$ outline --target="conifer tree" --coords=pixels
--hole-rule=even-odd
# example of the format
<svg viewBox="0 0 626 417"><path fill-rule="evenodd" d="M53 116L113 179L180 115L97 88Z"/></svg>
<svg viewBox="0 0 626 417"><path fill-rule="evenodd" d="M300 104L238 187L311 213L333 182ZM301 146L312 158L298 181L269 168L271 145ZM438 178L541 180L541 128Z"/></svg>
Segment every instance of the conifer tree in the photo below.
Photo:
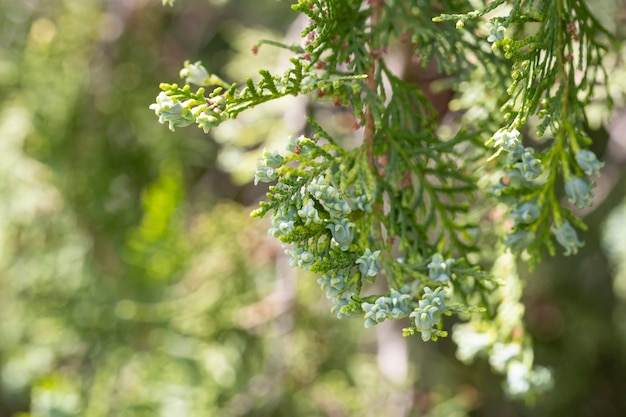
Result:
<svg viewBox="0 0 626 417"><path fill-rule="evenodd" d="M291 45L261 40L254 48L282 48L292 52L291 67L281 75L263 69L258 76L234 84L209 73L201 63L186 63L180 73L185 85L164 84L151 109L171 129L195 124L206 132L263 103L290 95L306 95L324 105L344 108L353 115L361 145L347 149L340 138L330 135L322 120L307 119L314 133L289 140L285 150L265 150L258 162L254 183L271 183L266 199L252 216L271 216L270 234L282 242L293 266L316 274L336 317L362 317L367 328L388 320L410 318L405 336L419 333L424 342L447 336L442 317L458 314L465 323L455 325L451 336L458 345L457 357L465 363L485 354L494 370L506 376L506 391L513 396L529 398L550 386L552 379L548 369L533 364L531 341L523 329L522 286L515 267L521 257L534 267L544 253L574 255L583 244L577 234L586 227L573 211L591 205L594 181L603 164L589 148L591 140L585 132L585 108L594 96L594 89L608 79L602 60L606 50L617 46L611 34L599 23L583 0L505 0L483 1L455 0L300 0L291 7L309 19L300 41ZM400 43L409 47L412 61L435 66L440 74L452 80L458 111L454 120L443 124L423 87L402 78L389 67L387 51ZM387 290L373 294L373 287Z"/></svg>

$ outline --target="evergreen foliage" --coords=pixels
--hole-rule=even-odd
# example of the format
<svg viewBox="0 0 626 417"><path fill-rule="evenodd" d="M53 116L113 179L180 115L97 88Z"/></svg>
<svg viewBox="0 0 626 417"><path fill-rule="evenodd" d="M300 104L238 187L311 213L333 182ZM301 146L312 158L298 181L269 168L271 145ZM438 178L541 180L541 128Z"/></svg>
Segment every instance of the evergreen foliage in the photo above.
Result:
<svg viewBox="0 0 626 417"><path fill-rule="evenodd" d="M404 335L419 333L425 342L447 335L442 318L453 313L470 322L456 325L452 337L459 346L457 356L465 362L485 353L495 371L505 374L507 393L527 398L551 386L551 376L547 369L533 365L533 352L522 321L521 286L516 270L516 255L523 254L531 267L539 263L543 249L555 255L557 242L566 255L575 254L582 245L575 230L586 226L571 210L591 205L593 178L603 165L589 149L592 140L585 134L585 110L598 84L606 82L607 74L601 63L604 52L615 44L612 37L594 17L583 0L409 1L301 0L291 8L309 18L300 44L284 45L268 41L263 43L293 51L290 68L281 76L262 69L259 78L231 84L210 73L199 63L186 63L181 73L186 85L165 84L151 109L171 129L196 124L206 132L265 102L289 95L303 95L351 111L363 140L359 146L349 149L341 145L342 138L332 137L319 122L309 118L314 134L291 139L284 153L264 151L255 174L255 183L270 183L267 199L252 216L271 215L270 234L282 242L293 266L317 274L338 318L362 316L366 328L391 319L411 319ZM440 73L453 77L455 90L462 96L462 82L482 82L492 91L488 101L473 104L491 109L470 121L462 115L450 125L443 125L423 88L395 74L385 58L390 48L403 43L410 46L412 59L424 65L435 62Z"/></svg>

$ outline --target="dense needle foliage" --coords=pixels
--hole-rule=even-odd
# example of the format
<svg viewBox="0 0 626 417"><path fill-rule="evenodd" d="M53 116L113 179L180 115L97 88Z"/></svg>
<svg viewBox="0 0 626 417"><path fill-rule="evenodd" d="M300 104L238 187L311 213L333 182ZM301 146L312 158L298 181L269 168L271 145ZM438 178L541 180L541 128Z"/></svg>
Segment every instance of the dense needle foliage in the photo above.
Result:
<svg viewBox="0 0 626 417"><path fill-rule="evenodd" d="M603 165L588 147L592 142L585 132L585 107L593 97L594 88L607 80L601 57L614 41L581 0L480 2L454 1L301 0L291 7L308 18L300 44L284 45L270 43L293 52L292 65L281 77L261 69L258 82L248 77L242 85L228 83L207 71L200 62L185 65L181 73L185 86L165 84L152 109L171 128L197 123L205 132L253 107L288 95L307 95L351 111L362 138L361 145L347 150L317 122L309 118L314 134L290 139L286 154L265 151L256 168L255 183L271 182L267 200L252 215L273 217L270 233L284 244L292 266L316 273L338 317L363 316L366 328L389 319L411 318L411 325L403 330L406 336L419 332L425 342L448 334L442 327L443 315L459 314L471 320L454 333L461 360L471 361L478 352L488 352L493 369L506 375L509 394L529 397L552 384L548 370L533 366L533 353L522 326L521 308L506 308L520 301L513 254L524 254L532 267L539 263L543 247L554 255L556 241L567 255L575 254L582 245L576 230L586 226L572 211L572 205L581 209L591 204L593 179ZM413 61L435 66L441 74L454 77L454 86L477 77L493 91L491 98L499 108L468 124L461 116L444 128L423 87L408 82L390 68L386 54L397 43L407 43ZM560 202L563 191L570 204ZM194 92L189 84L201 86Z"/></svg>
<svg viewBox="0 0 626 417"><path fill-rule="evenodd" d="M301 2L294 0L179 0L164 8L159 0L25 0L0 2L0 417L206 417L450 416L497 417L621 416L626 414L626 246L624 100L626 75L610 33L625 38L623 8L614 0L546 2L453 1ZM182 67L183 82L166 88L149 111L160 81L175 82ZM558 236L557 213L573 227ZM593 182L593 206L584 199ZM162 116L166 126L156 123L154 109ZM608 118L612 101L616 110L611 123Z"/></svg>

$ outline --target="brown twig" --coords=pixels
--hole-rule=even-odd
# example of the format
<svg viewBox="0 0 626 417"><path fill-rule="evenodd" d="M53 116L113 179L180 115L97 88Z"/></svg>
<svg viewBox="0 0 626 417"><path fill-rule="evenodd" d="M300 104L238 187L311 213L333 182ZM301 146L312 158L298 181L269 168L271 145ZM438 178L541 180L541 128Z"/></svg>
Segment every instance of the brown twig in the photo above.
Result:
<svg viewBox="0 0 626 417"><path fill-rule="evenodd" d="M365 112L364 137L364 143L366 147L369 165L374 172L374 176L378 174L373 152L375 135L376 131L374 118L371 105L367 105ZM372 93L376 94L377 87L376 82L377 62L380 57L380 53L374 54L374 51L377 51L376 45L370 44L370 53L372 56L372 63L366 72L367 77L366 82L367 89ZM369 4L372 9L370 20L370 31L378 24L382 6L382 0L369 0Z"/></svg>

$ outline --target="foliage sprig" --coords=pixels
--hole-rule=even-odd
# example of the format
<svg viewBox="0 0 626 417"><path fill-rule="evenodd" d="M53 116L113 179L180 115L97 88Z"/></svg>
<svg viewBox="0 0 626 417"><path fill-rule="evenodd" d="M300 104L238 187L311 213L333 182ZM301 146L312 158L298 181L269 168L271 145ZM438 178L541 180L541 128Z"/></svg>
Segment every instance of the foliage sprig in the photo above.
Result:
<svg viewBox="0 0 626 417"><path fill-rule="evenodd" d="M475 318L462 329L500 325L484 346L495 371L507 374L507 391L515 396L526 396L550 386L549 372L534 367L530 340L523 332L522 314L505 315L509 305L519 312L522 285L513 269L514 253L527 252L532 267L540 260L542 247L555 254L555 241L570 255L582 247L575 228L584 229L584 224L561 199L562 194L580 210L591 203L593 184L589 176L599 174L602 164L588 148L591 141L585 133L585 107L593 96L595 84L607 78L600 59L613 38L593 16L583 0L495 0L474 9L472 1L300 0L291 7L308 18L300 46L261 42L293 51L292 66L281 77L261 69L258 81L248 78L242 87L209 74L200 63L186 63L181 73L187 85L165 84L152 109L170 129L195 123L205 132L257 105L289 95L306 95L317 101L331 100L335 107L349 108L363 132L362 144L348 151L316 121L308 119L316 134L291 139L285 153L263 151L253 181L271 183L267 198L252 216L271 215L270 234L281 241L294 266L319 275L318 282L333 303L331 311L339 317L363 316L365 328L390 319L411 319L404 335L420 333L424 342L446 336L443 317L454 314ZM411 62L427 66L434 61L441 72L468 84L477 73L488 79L500 111L488 112L475 125L443 127L423 87L407 81L390 69L385 55L394 43L409 45ZM549 136L540 142L528 140L534 122L536 137ZM188 83L201 86L194 94ZM463 361L475 354L458 354ZM494 274L487 272L497 258ZM492 214L503 206L506 214ZM465 340L461 331L459 353Z"/></svg>
<svg viewBox="0 0 626 417"><path fill-rule="evenodd" d="M542 248L546 247L551 255L555 253L555 240L564 248L565 254L575 254L582 245L573 226L585 230L584 224L560 200L564 192L568 201L579 209L591 205L593 183L589 175L599 175L602 164L588 148L592 141L585 132L586 120L584 109L591 99L597 82L606 82L608 77L600 58L614 39L592 14L584 1L574 0L545 1L531 2L519 0L512 2L508 15L491 18L485 27L489 32L488 39L495 53L501 53L509 63L511 81L506 89L506 98L500 108L504 119L503 127L495 132L487 144L495 148L498 166L501 171L500 178L491 190L508 207L513 218L524 207L537 215L515 222L504 242L515 252L527 251L531 267L540 261ZM491 3L478 13L439 15L435 21L469 21L508 2L499 1ZM539 145L527 146L521 139L521 133L532 119L538 120L535 134L539 137L547 136ZM535 22L535 27L526 26L527 22Z"/></svg>

